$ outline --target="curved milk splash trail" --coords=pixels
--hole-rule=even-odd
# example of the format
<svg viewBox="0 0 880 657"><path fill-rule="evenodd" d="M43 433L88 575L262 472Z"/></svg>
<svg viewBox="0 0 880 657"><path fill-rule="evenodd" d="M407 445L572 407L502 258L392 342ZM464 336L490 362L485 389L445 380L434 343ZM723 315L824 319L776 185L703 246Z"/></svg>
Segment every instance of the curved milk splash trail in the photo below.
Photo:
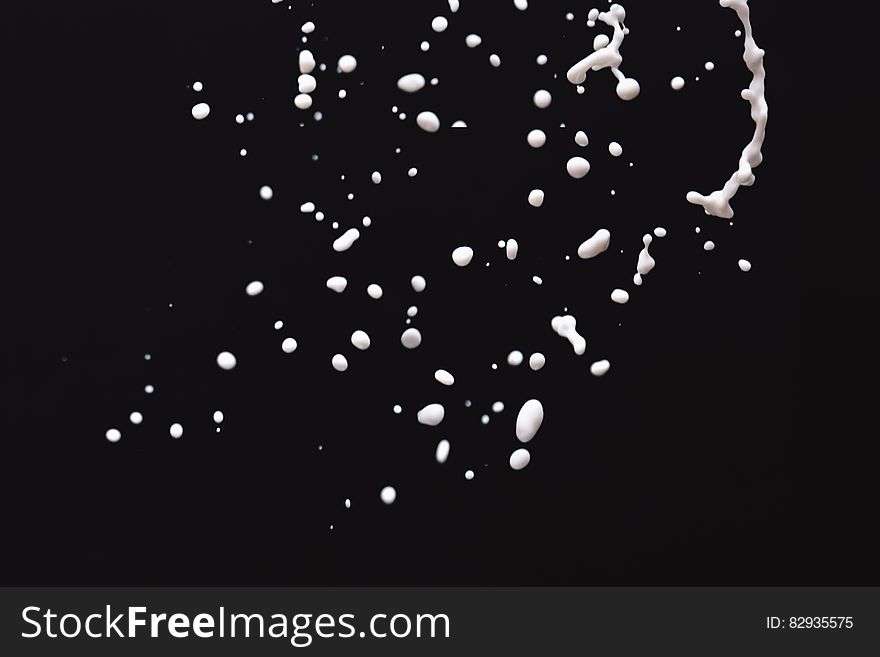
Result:
<svg viewBox="0 0 880 657"><path fill-rule="evenodd" d="M748 88L741 92L742 98L750 102L751 116L756 126L752 139L742 152L737 170L725 184L722 189L717 190L706 196L694 191L689 192L686 198L691 203L702 206L707 214L726 219L731 219L735 215L730 203L740 186L751 186L755 180L753 169L761 164L762 160L761 148L764 142L768 113L768 107L765 97L765 71L763 63L764 51L758 47L753 37L748 0L720 0L720 5L735 10L744 27L745 35L743 60L754 76Z"/></svg>

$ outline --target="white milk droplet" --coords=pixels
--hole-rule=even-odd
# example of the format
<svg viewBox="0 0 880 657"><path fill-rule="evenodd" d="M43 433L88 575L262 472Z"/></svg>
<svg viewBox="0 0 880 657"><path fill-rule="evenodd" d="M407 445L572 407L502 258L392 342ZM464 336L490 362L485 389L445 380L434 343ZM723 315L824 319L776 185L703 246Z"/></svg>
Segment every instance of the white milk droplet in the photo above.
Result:
<svg viewBox="0 0 880 657"><path fill-rule="evenodd" d="M517 9L521 11L525 11L528 7L528 0L513 0L514 4L514 5Z"/></svg>
<svg viewBox="0 0 880 657"><path fill-rule="evenodd" d="M183 436L183 426L179 423L173 423L169 429L169 433L172 438L178 439Z"/></svg>
<svg viewBox="0 0 880 657"><path fill-rule="evenodd" d="M292 353L296 350L298 345L296 340L291 337L286 337L282 342L281 348L283 352L288 354Z"/></svg>
<svg viewBox="0 0 880 657"><path fill-rule="evenodd" d="M476 48L481 44L482 40L480 36L476 34L468 34L465 39L466 45L470 48Z"/></svg>
<svg viewBox="0 0 880 657"><path fill-rule="evenodd" d="M455 264L460 267L466 267L472 260L474 253L472 248L467 246L461 246L453 250L452 255L452 259Z"/></svg>
<svg viewBox="0 0 880 657"><path fill-rule="evenodd" d="M333 276L326 281L326 287L338 293L342 293L346 289L347 285L347 278L340 276Z"/></svg>
<svg viewBox="0 0 880 657"><path fill-rule="evenodd" d="M524 357L521 351L517 350L513 350L508 354L507 359L507 363L511 366L518 366L522 364Z"/></svg>
<svg viewBox="0 0 880 657"><path fill-rule="evenodd" d="M301 110L305 110L309 109L312 105L313 101L311 95L304 93L302 93L297 95L294 99L294 103L297 108Z"/></svg>
<svg viewBox="0 0 880 657"><path fill-rule="evenodd" d="M315 204L311 202L306 202L301 205L300 208L301 213L307 214L311 213L315 211Z"/></svg>
<svg viewBox="0 0 880 657"><path fill-rule="evenodd" d="M578 131L575 136L575 142L578 146L585 147L587 146L589 142L587 134L583 131Z"/></svg>
<svg viewBox="0 0 880 657"><path fill-rule="evenodd" d="M586 341L576 330L576 318L570 315L556 316L551 321L551 326L558 335L569 340L576 355L584 355L586 348Z"/></svg>
<svg viewBox="0 0 880 657"><path fill-rule="evenodd" d="M356 228L350 228L341 236L334 241L332 247L335 252L343 252L349 249L360 236L360 231Z"/></svg>
<svg viewBox="0 0 880 657"><path fill-rule="evenodd" d="M576 156L569 159L566 165L566 169L571 178L580 179L587 175L590 169L590 163L584 158Z"/></svg>
<svg viewBox="0 0 880 657"><path fill-rule="evenodd" d="M715 249L715 244L712 240L708 240L704 243L703 247L704 251L711 251Z"/></svg>
<svg viewBox="0 0 880 657"><path fill-rule="evenodd" d="M260 281L252 281L247 285L245 290L247 295L253 297L258 295L262 293L264 289L264 284Z"/></svg>
<svg viewBox="0 0 880 657"><path fill-rule="evenodd" d="M547 61L548 63L548 58L546 54L540 54L536 59L536 63L540 66L546 65Z"/></svg>
<svg viewBox="0 0 880 657"><path fill-rule="evenodd" d="M408 93L413 93L423 88L426 82L425 77L418 73L410 73L399 78L397 82L398 89Z"/></svg>
<svg viewBox="0 0 880 657"><path fill-rule="evenodd" d="M381 501L387 505L393 504L396 499L397 494L395 489L391 486L385 486L380 493L380 497Z"/></svg>
<svg viewBox="0 0 880 657"><path fill-rule="evenodd" d="M437 462L441 464L445 463L448 458L450 450L450 444L448 440L444 439L437 444L435 452L435 458Z"/></svg>
<svg viewBox="0 0 880 657"><path fill-rule="evenodd" d="M420 275L412 276L411 283L412 288L415 292L420 293L425 290L426 286L426 281L424 277Z"/></svg>
<svg viewBox="0 0 880 657"><path fill-rule="evenodd" d="M430 111L422 111L416 117L416 122L418 126L427 132L433 133L438 131L440 127L440 121L438 116L434 113Z"/></svg>
<svg viewBox="0 0 880 657"><path fill-rule="evenodd" d="M541 207L544 201L545 196L543 190L537 189L533 189L528 196L528 200L529 204L536 208Z"/></svg>
<svg viewBox="0 0 880 657"><path fill-rule="evenodd" d="M437 403L433 403L426 406L417 412L417 419L420 424L431 426L437 426L442 422L445 416L445 410L442 404Z"/></svg>
<svg viewBox="0 0 880 657"><path fill-rule="evenodd" d="M434 379L445 386L452 386L454 383L454 377L451 373L446 370L442 369L435 370Z"/></svg>
<svg viewBox="0 0 880 657"><path fill-rule="evenodd" d="M611 296L612 301L618 304L626 304L629 300L630 297L628 292L619 288L612 291Z"/></svg>
<svg viewBox="0 0 880 657"><path fill-rule="evenodd" d="M369 335L364 330L357 330L352 333L351 342L353 346L360 350L365 350L369 348L371 343Z"/></svg>
<svg viewBox="0 0 880 657"><path fill-rule="evenodd" d="M367 294L373 299L379 299L383 296L383 291L381 287L377 284L370 284L367 288Z"/></svg>
<svg viewBox="0 0 880 657"><path fill-rule="evenodd" d="M667 230L663 227L656 227L653 232L656 237L661 238L665 237L667 234Z"/></svg>
<svg viewBox="0 0 880 657"><path fill-rule="evenodd" d="M301 31L305 34L312 33L315 29L315 23L311 21L308 21L301 26Z"/></svg>
<svg viewBox="0 0 880 657"><path fill-rule="evenodd" d="M194 105L191 111L193 118L197 120L202 120L208 116L210 112L210 106L206 103L202 102Z"/></svg>
<svg viewBox="0 0 880 657"><path fill-rule="evenodd" d="M355 57L351 55L344 55L339 58L337 65L341 72L348 74L352 72L356 69L357 65L357 61Z"/></svg>
<svg viewBox="0 0 880 657"><path fill-rule="evenodd" d="M540 401L536 399L530 399L524 403L520 410L516 419L515 430L516 436L520 442L527 443L533 439L542 424L544 417L544 410Z"/></svg>
<svg viewBox="0 0 880 657"><path fill-rule="evenodd" d="M298 63L300 71L303 74L311 73L317 64L310 50L304 50L300 52Z"/></svg>
<svg viewBox="0 0 880 657"><path fill-rule="evenodd" d="M738 264L739 268L744 272L749 272L752 267L751 263L747 260L743 259L739 259Z"/></svg>
<svg viewBox="0 0 880 657"><path fill-rule="evenodd" d="M438 33L442 33L447 29L448 25L448 20L442 16L438 16L433 19L431 24L432 30Z"/></svg>
<svg viewBox="0 0 880 657"><path fill-rule="evenodd" d="M331 362L332 367L337 371L342 372L346 371L348 368L348 362L345 356L337 353L332 357Z"/></svg>
<svg viewBox="0 0 880 657"><path fill-rule="evenodd" d="M533 96L533 101L536 107L540 109L548 108L552 101L552 97L549 91L542 89L535 92Z"/></svg>
<svg viewBox="0 0 880 657"><path fill-rule="evenodd" d="M489 60L490 64L494 67L500 67L501 63L501 59L498 55L494 53L490 55Z"/></svg>
<svg viewBox="0 0 880 657"><path fill-rule="evenodd" d="M137 411L135 411L130 414L129 418L130 422L134 425L138 425L142 423L143 419L143 415Z"/></svg>
<svg viewBox="0 0 880 657"><path fill-rule="evenodd" d="M705 62L704 67L706 71L713 71L715 67L715 66L714 62L710 61L706 61L708 62Z"/></svg>
<svg viewBox="0 0 880 657"><path fill-rule="evenodd" d="M213 413L213 421L218 424L222 423L224 419L224 414L219 410L218 410Z"/></svg>
<svg viewBox="0 0 880 657"><path fill-rule="evenodd" d="M623 152L623 148L618 142L614 142L614 141L609 143L608 149L610 154L614 157L620 157Z"/></svg>
<svg viewBox="0 0 880 657"><path fill-rule="evenodd" d="M267 201L271 200L274 194L272 189L269 185L265 185L260 188L259 192L260 198Z"/></svg>
<svg viewBox="0 0 880 657"><path fill-rule="evenodd" d="M195 81L192 85L192 87L193 91L197 92L201 92L203 89L203 83L199 81Z"/></svg>
<svg viewBox="0 0 880 657"><path fill-rule="evenodd" d="M512 238L507 240L505 249L507 259L512 261L516 259L518 252L518 242Z"/></svg>
<svg viewBox="0 0 880 657"><path fill-rule="evenodd" d="M600 360L591 364L590 369L591 374L597 377L604 376L610 369L610 362L607 360Z"/></svg>
<svg viewBox="0 0 880 657"><path fill-rule="evenodd" d="M113 443L118 442L121 438L121 433L118 429L113 428L106 430L105 437L108 441Z"/></svg>
<svg viewBox="0 0 880 657"><path fill-rule="evenodd" d="M590 259L602 253L607 250L610 244L611 234L608 230L603 228L598 230L593 236L583 242L578 248L578 256L583 259Z"/></svg>
<svg viewBox="0 0 880 657"><path fill-rule="evenodd" d="M502 413L505 407L504 403L501 401L497 401L492 404L492 411L495 413Z"/></svg>
<svg viewBox="0 0 880 657"><path fill-rule="evenodd" d="M474 479L475 475L474 471L469 469L465 473L465 479L469 481Z"/></svg>
<svg viewBox="0 0 880 657"><path fill-rule="evenodd" d="M529 132L527 136L527 143L534 148L541 148L546 142L546 135L543 130L538 129L534 129Z"/></svg>
<svg viewBox="0 0 880 657"><path fill-rule="evenodd" d="M529 451L523 448L521 448L514 451L511 455L509 461L510 467L516 471L524 469L530 463L530 455Z"/></svg>
<svg viewBox="0 0 880 657"><path fill-rule="evenodd" d="M685 85L685 81L681 76L677 76L672 78L670 85L673 90L681 90Z"/></svg>
<svg viewBox="0 0 880 657"><path fill-rule="evenodd" d="M219 353L216 358L216 361L219 367L224 370L231 370L236 367L237 361L234 355L227 351Z"/></svg>
<svg viewBox="0 0 880 657"><path fill-rule="evenodd" d="M448 0L448 5L449 3L450 11L455 14L458 10L460 6L460 4L459 0Z"/></svg>
<svg viewBox="0 0 880 657"><path fill-rule="evenodd" d="M543 368L546 362L545 356L541 352L532 353L529 359L529 366L533 371L537 371Z"/></svg>
<svg viewBox="0 0 880 657"><path fill-rule="evenodd" d="M647 275L654 267L656 263L649 253L649 247L652 242L652 235L646 234L643 238L643 249L640 251L637 264L637 273L641 276Z"/></svg>
<svg viewBox="0 0 880 657"><path fill-rule="evenodd" d="M416 348L421 344L422 338L420 331L415 328L408 328L401 334L401 343L405 348L410 349Z"/></svg>
<svg viewBox="0 0 880 657"><path fill-rule="evenodd" d="M392 411L396 414L400 414L402 411L402 407L399 405L394 405Z"/></svg>

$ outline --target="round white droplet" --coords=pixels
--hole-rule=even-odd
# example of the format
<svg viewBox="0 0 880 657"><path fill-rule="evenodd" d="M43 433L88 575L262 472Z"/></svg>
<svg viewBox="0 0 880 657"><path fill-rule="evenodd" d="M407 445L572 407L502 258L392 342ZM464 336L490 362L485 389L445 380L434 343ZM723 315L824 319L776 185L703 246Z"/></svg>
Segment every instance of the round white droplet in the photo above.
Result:
<svg viewBox="0 0 880 657"><path fill-rule="evenodd" d="M543 130L538 129L534 129L529 132L527 136L527 141L530 146L534 148L540 148L545 145L546 141L546 135Z"/></svg>
<svg viewBox="0 0 880 657"><path fill-rule="evenodd" d="M183 436L183 426L179 423L173 423L169 429L169 433L172 438L178 439Z"/></svg>
<svg viewBox="0 0 880 657"><path fill-rule="evenodd" d="M447 29L448 25L448 21L445 17L441 16L436 16L432 21L431 26L433 30L438 33L442 33Z"/></svg>
<svg viewBox="0 0 880 657"><path fill-rule="evenodd" d="M584 158L575 156L569 159L566 165L566 169L571 178L580 179L587 175L590 169L590 163Z"/></svg>
<svg viewBox="0 0 880 657"><path fill-rule="evenodd" d="M533 189L528 196L528 200L529 204L536 208L541 207L544 201L545 196L543 191L539 189Z"/></svg>
<svg viewBox="0 0 880 657"><path fill-rule="evenodd" d="M347 74L352 72L356 69L357 65L357 61L355 57L351 55L344 55L339 58L337 65L340 71Z"/></svg>
<svg viewBox="0 0 880 657"><path fill-rule="evenodd" d="M296 340L291 337L286 337L282 342L281 348L283 352L288 354L292 353L297 350L298 345Z"/></svg>
<svg viewBox="0 0 880 657"><path fill-rule="evenodd" d="M202 102L194 105L191 111L193 118L197 120L202 120L208 116L210 112L210 106L206 103Z"/></svg>
<svg viewBox="0 0 880 657"><path fill-rule="evenodd" d="M231 370L236 367L237 361L234 355L226 350L217 354L216 361L219 367L224 370Z"/></svg>
<svg viewBox="0 0 880 657"><path fill-rule="evenodd" d="M121 438L121 433L118 429L113 428L106 430L105 437L108 441L113 443L118 442Z"/></svg>
<svg viewBox="0 0 880 657"><path fill-rule="evenodd" d="M418 73L410 73L399 78L397 82L398 89L408 93L413 93L423 88L426 82L424 76Z"/></svg>
<svg viewBox="0 0 880 657"><path fill-rule="evenodd" d="M297 108L301 110L306 110L311 107L313 102L312 97L306 93L302 93L297 95L294 99L294 103Z"/></svg>
<svg viewBox="0 0 880 657"><path fill-rule="evenodd" d="M514 5L517 9L521 11L525 11L528 7L528 0L514 0Z"/></svg>
<svg viewBox="0 0 880 657"><path fill-rule="evenodd" d="M267 201L272 199L274 193L272 188L268 185L264 185L259 189L259 194L262 199Z"/></svg>
<svg viewBox="0 0 880 657"><path fill-rule="evenodd" d="M473 249L468 246L460 246L453 250L452 255L452 259L455 264L460 267L466 267L472 260L474 253Z"/></svg>
<svg viewBox="0 0 880 657"><path fill-rule="evenodd" d="M583 131L578 131L575 136L575 142L578 146L585 147L587 146L589 142L587 134Z"/></svg>
<svg viewBox="0 0 880 657"><path fill-rule="evenodd" d="M298 78L298 91L303 94L307 94L312 93L316 89L317 83L316 79L311 74L303 73Z"/></svg>
<svg viewBox="0 0 880 657"><path fill-rule="evenodd" d="M396 499L397 494L395 489L391 486L385 486L380 493L380 497L381 501L387 505L393 504Z"/></svg>
<svg viewBox="0 0 880 657"><path fill-rule="evenodd" d="M315 23L311 21L308 21L301 26L301 31L306 34L312 33L315 29Z"/></svg>
<svg viewBox="0 0 880 657"><path fill-rule="evenodd" d="M347 286L347 278L340 276L333 276L326 281L326 287L331 290L337 293L343 293Z"/></svg>
<svg viewBox="0 0 880 657"><path fill-rule="evenodd" d="M597 377L604 376L610 369L611 364L607 359L603 359L595 362L591 364L590 369L591 374Z"/></svg>
<svg viewBox="0 0 880 657"><path fill-rule="evenodd" d="M656 237L661 238L665 237L667 234L667 230L663 227L656 227L653 232Z"/></svg>
<svg viewBox="0 0 880 657"><path fill-rule="evenodd" d="M465 473L465 479L469 481L474 479L475 474L474 471L469 469Z"/></svg>
<svg viewBox="0 0 880 657"><path fill-rule="evenodd" d="M498 55L494 53L490 55L489 60L490 64L494 67L500 67L501 63L501 59Z"/></svg>
<svg viewBox="0 0 880 657"><path fill-rule="evenodd" d="M413 167L409 169L408 169L407 173L408 177L412 178L416 176L418 173L418 169L414 167Z"/></svg>
<svg viewBox="0 0 880 657"><path fill-rule="evenodd" d="M427 41L422 41L420 45L420 50L423 52L427 52L430 48L430 43Z"/></svg>
<svg viewBox="0 0 880 657"><path fill-rule="evenodd" d="M524 403L519 412L516 421L516 436L521 442L525 443L532 440L543 422L544 416L544 410L540 401L536 399L531 399Z"/></svg>
<svg viewBox="0 0 880 657"><path fill-rule="evenodd" d="M548 62L548 58L546 54L540 54L536 59L536 63L540 66L544 65Z"/></svg>
<svg viewBox="0 0 880 657"><path fill-rule="evenodd" d="M609 143L608 149L610 154L614 157L620 157L623 152L623 148L618 142L614 142L614 141Z"/></svg>
<svg viewBox="0 0 880 657"><path fill-rule="evenodd" d="M334 369L339 372L345 372L348 368L348 362L345 356L337 353L333 356L331 360L331 364Z"/></svg>
<svg viewBox="0 0 880 657"><path fill-rule="evenodd" d="M419 423L429 426L437 426L442 422L445 416L445 408L440 403L433 403L426 406L417 412L417 419Z"/></svg>
<svg viewBox="0 0 880 657"><path fill-rule="evenodd" d="M714 62L710 61L706 61L708 62L705 62L704 67L706 71L710 71L714 70L715 66Z"/></svg>
<svg viewBox="0 0 880 657"><path fill-rule="evenodd" d="M530 454L528 450L524 448L519 448L512 453L509 460L510 467L514 470L517 471L524 469L530 462Z"/></svg>
<svg viewBox="0 0 880 657"><path fill-rule="evenodd" d="M625 304L629 301L630 295L626 290L620 289L619 288L612 291L611 296L612 301L618 304Z"/></svg>
<svg viewBox="0 0 880 657"><path fill-rule="evenodd" d="M433 133L438 131L440 127L440 121L438 116L434 113L430 111L422 111L416 117L416 122L418 126L427 132Z"/></svg>
<svg viewBox="0 0 880 657"><path fill-rule="evenodd" d="M497 401L492 404L492 411L495 413L502 413L505 407L504 403L501 401Z"/></svg>
<svg viewBox="0 0 880 657"><path fill-rule="evenodd" d="M401 334L401 343L405 348L410 349L416 348L421 344L422 338L420 331L415 328L408 328Z"/></svg>
<svg viewBox="0 0 880 657"><path fill-rule="evenodd" d="M520 350L514 350L509 353L507 357L507 361L508 365L515 367L521 365L524 359L524 356Z"/></svg>
<svg viewBox="0 0 880 657"><path fill-rule="evenodd" d="M377 284L370 284L367 288L367 294L373 299L379 299L383 296L383 291L381 287Z"/></svg>
<svg viewBox="0 0 880 657"><path fill-rule="evenodd" d="M129 419L132 424L137 425L141 424L143 420L143 416L139 411L135 411L130 414Z"/></svg>
<svg viewBox="0 0 880 657"><path fill-rule="evenodd" d="M743 259L739 259L738 264L739 268L744 272L749 272L752 267L751 263L747 260Z"/></svg>
<svg viewBox="0 0 880 657"><path fill-rule="evenodd" d="M546 362L545 356L541 352L532 353L529 359L529 366L533 371L537 371L543 368Z"/></svg>
<svg viewBox="0 0 880 657"><path fill-rule="evenodd" d="M374 171L371 175L371 181L375 184L380 184L382 180L382 176L380 172L376 171Z"/></svg>
<svg viewBox="0 0 880 657"><path fill-rule="evenodd" d="M677 76L672 79L670 85L673 90L680 90L685 86L685 81L681 76Z"/></svg>
<svg viewBox="0 0 880 657"><path fill-rule="evenodd" d="M145 386L144 390L146 394L152 394L154 391L154 386L148 384L148 385Z"/></svg>
<svg viewBox="0 0 880 657"><path fill-rule="evenodd" d="M435 371L434 376L435 380L442 384L446 386L452 386L455 380L453 375L445 369L439 369Z"/></svg>
<svg viewBox="0 0 880 657"><path fill-rule="evenodd" d="M535 92L533 96L533 101L536 107L540 109L548 108L552 101L552 97L549 91L542 89Z"/></svg>
<svg viewBox="0 0 880 657"><path fill-rule="evenodd" d="M630 78L624 78L623 80L619 81L616 87L616 92L619 98L626 101L632 100L638 96L640 92L640 86L636 79Z"/></svg>
<svg viewBox="0 0 880 657"><path fill-rule="evenodd" d="M420 293L425 290L426 286L426 280L423 276L419 275L414 275L411 280L411 286L415 292Z"/></svg>
<svg viewBox="0 0 880 657"><path fill-rule="evenodd" d="M437 444L435 452L435 458L437 462L441 464L445 463L448 458L450 450L450 444L448 440L444 439Z"/></svg>
<svg viewBox="0 0 880 657"><path fill-rule="evenodd" d="M465 40L467 47L472 48L476 48L481 44L482 40L480 36L476 34L470 34L466 36Z"/></svg>
<svg viewBox="0 0 880 657"><path fill-rule="evenodd" d="M351 340L352 345L361 350L369 349L371 342L369 335L362 330L357 330L352 333Z"/></svg>
<svg viewBox="0 0 880 657"><path fill-rule="evenodd" d="M262 293L264 289L264 286L262 282L256 280L249 283L246 287L246 294L251 297L256 296Z"/></svg>

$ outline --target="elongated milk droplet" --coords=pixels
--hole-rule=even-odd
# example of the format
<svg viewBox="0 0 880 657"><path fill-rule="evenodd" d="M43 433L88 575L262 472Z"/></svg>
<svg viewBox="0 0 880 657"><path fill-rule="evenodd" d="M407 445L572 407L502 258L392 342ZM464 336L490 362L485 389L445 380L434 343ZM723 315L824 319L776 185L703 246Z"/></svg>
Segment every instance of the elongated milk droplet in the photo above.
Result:
<svg viewBox="0 0 880 657"><path fill-rule="evenodd" d="M435 380L442 384L446 386L452 386L454 383L454 377L451 373L447 371L442 369L437 369L434 375Z"/></svg>
<svg viewBox="0 0 880 657"><path fill-rule="evenodd" d="M584 355L586 348L586 341L576 330L577 319L570 315L564 316L557 316L552 319L551 326L556 333L562 337L568 339L571 344L576 355Z"/></svg>
<svg viewBox="0 0 880 657"><path fill-rule="evenodd" d="M408 93L415 93L424 87L426 83L424 76L418 73L410 73L399 78L397 82L398 89Z"/></svg>
<svg viewBox="0 0 880 657"><path fill-rule="evenodd" d="M612 301L618 304L626 304L629 300L630 297L628 292L625 290L619 288L612 291L611 296Z"/></svg>
<svg viewBox="0 0 880 657"><path fill-rule="evenodd" d="M437 426L443 421L445 414L445 410L442 404L437 403L433 403L426 406L417 412L417 419L419 423L429 426Z"/></svg>
<svg viewBox="0 0 880 657"><path fill-rule="evenodd" d="M594 235L582 243L578 248L578 256L583 259L589 259L598 255L607 250L610 244L611 234L609 230L603 228L598 230Z"/></svg>
<svg viewBox="0 0 880 657"><path fill-rule="evenodd" d="M441 464L445 463L448 458L450 450L450 444L448 440L444 439L437 444L435 454L435 458L437 462Z"/></svg>
<svg viewBox="0 0 880 657"><path fill-rule="evenodd" d="M349 249L360 236L360 231L356 228L350 228L342 235L334 241L332 247L335 252L343 252Z"/></svg>
<svg viewBox="0 0 880 657"><path fill-rule="evenodd" d="M434 113L430 111L422 111L416 117L416 122L418 126L427 132L433 133L438 131L440 127L440 121L438 116Z"/></svg>
<svg viewBox="0 0 880 657"><path fill-rule="evenodd" d="M604 376L610 369L610 361L603 359L595 362L591 364L590 369L591 374L597 377Z"/></svg>
<svg viewBox="0 0 880 657"><path fill-rule="evenodd" d="M520 410L516 419L516 436L520 442L527 443L533 439L542 424L544 417L544 410L540 401L536 399L531 399L524 403Z"/></svg>

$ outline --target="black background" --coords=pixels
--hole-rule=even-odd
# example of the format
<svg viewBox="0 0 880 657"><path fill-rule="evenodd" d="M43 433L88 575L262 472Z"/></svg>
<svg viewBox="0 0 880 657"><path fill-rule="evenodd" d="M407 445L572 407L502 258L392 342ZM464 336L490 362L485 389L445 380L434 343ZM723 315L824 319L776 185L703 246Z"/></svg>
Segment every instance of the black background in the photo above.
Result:
<svg viewBox="0 0 880 657"><path fill-rule="evenodd" d="M319 3L197 2L173 3L19 3L4 24L6 105L3 257L5 288L3 375L4 584L877 584L871 523L876 509L861 449L876 441L876 427L862 421L874 401L872 328L871 255L874 216L863 208L873 182L866 158L874 139L853 126L873 105L873 90L849 102L846 68L801 54L780 3L753 3L757 41L767 52L770 126L757 184L736 195L733 228L683 201L687 190L712 191L729 176L753 128L738 90L748 84L734 13L712 3L629 2L623 71L641 80L642 95L630 104L617 100L609 71L593 73L582 97L563 78L568 67L591 50L586 6L536 3L522 14L508 1L465 3L442 36L429 31L432 16L449 13L444 2ZM307 45L330 70L317 74L319 122L293 108L302 22L318 23ZM515 411L529 397L541 398L548 413L523 472L508 469ZM658 265L625 308L607 301L612 287L629 288L642 234L660 224L670 232L652 248ZM589 352L578 359L548 325L565 306L578 318ZM614 236L611 251L595 261L563 260L583 239L607 224ZM333 254L330 221L353 227L367 213L374 222L350 252ZM440 84L411 97L395 90L395 79L410 70L440 77ZM426 339L420 349L405 353L397 343L409 304ZM437 429L417 425L413 413L432 400L446 403L448 419ZM548 354L541 373L503 364L511 348ZM438 112L445 129L430 136L411 120L423 108ZM584 181L568 179L563 162L578 153L594 165ZM465 242L478 252L469 269L454 268L447 254ZM522 247L518 260L508 264L494 242L514 235ZM347 340L355 328L367 329L375 345L356 354ZM227 348L240 359L234 372L219 371L213 357ZM348 52L359 58L354 74L336 75L335 59ZM536 126L548 131L548 146L535 152L524 135ZM535 110L530 95L543 86L555 95L549 110ZM441 366L457 374L456 386L441 389L430 374ZM445 466L433 462L434 444L443 436L453 443ZM589 361L610 358L610 375L597 380L586 371ZM349 277L349 289L339 297L323 286L336 273ZM297 210L310 199L329 216L319 224ZM497 398L508 406L484 428L478 419ZM350 371L338 375L328 363L337 350L349 355ZM399 492L394 506L382 506L377 491L390 482ZM194 122L189 108L202 100L213 108L207 121ZM540 211L524 202L532 186L548 192ZM266 282L264 294L248 299L242 289L253 278ZM429 288L419 296L408 285L412 274L425 274ZM285 335L297 337L299 351L286 357L278 346ZM829 161L823 151L844 146L857 154ZM683 92L671 92L668 80L679 73L689 80ZM386 289L378 303L363 292L375 280ZM591 137L583 153L571 140L579 128ZM103 439L110 425L124 431L118 445ZM217 407L227 416L218 435L210 416ZM484 37L477 50L462 43L470 31ZM167 436L174 420L185 425L183 440ZM269 204L256 195L263 183L276 190ZM624 144L623 158L607 155L610 140ZM131 409L145 413L143 426L127 424ZM256 121L237 126L233 116L250 111ZM741 256L755 265L748 275L735 266ZM812 86L797 84L808 60ZM503 57L499 70L486 62L491 51ZM384 172L381 186L368 182L373 169ZM390 111L395 103L410 116L402 122ZM461 117L468 130L445 128Z"/></svg>

